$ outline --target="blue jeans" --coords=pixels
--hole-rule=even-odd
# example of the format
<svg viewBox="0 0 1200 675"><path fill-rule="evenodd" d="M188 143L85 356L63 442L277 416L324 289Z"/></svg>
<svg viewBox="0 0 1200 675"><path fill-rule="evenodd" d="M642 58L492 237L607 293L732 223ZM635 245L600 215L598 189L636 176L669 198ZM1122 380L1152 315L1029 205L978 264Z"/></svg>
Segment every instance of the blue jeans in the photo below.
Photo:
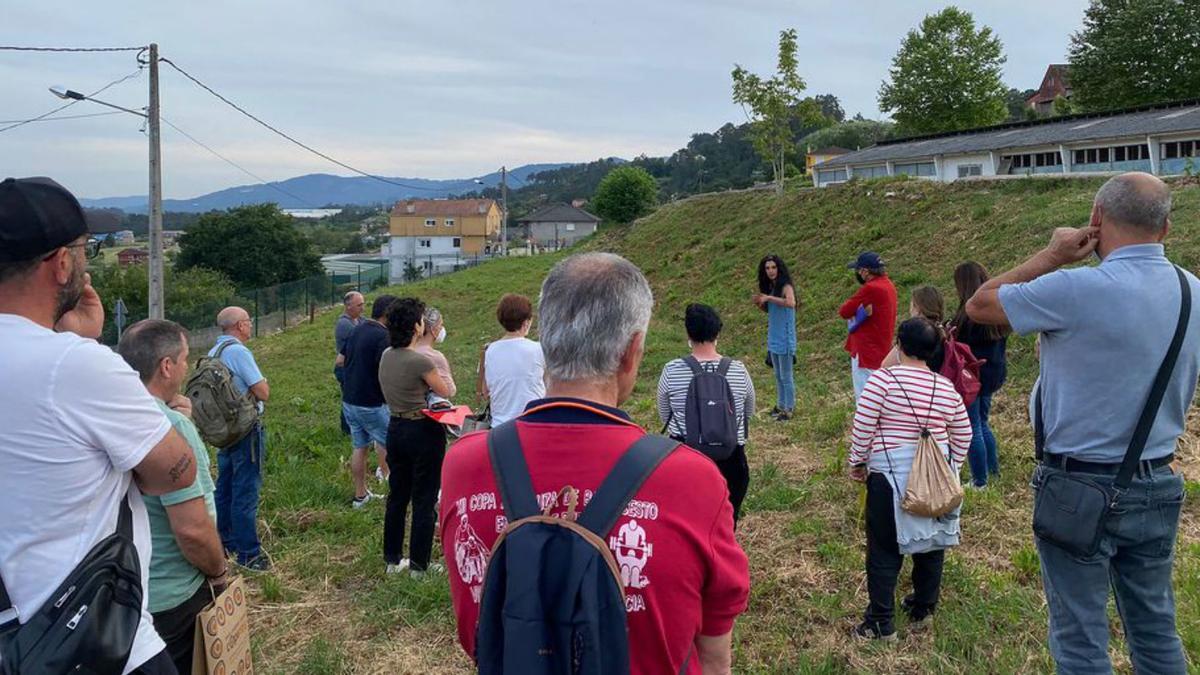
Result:
<svg viewBox="0 0 1200 675"><path fill-rule="evenodd" d="M855 402L859 399L866 384L870 377L874 372L874 370L860 367L858 357L851 357L852 382L855 394Z"/></svg>
<svg viewBox="0 0 1200 675"><path fill-rule="evenodd" d="M782 353L770 352L777 390L777 406L780 410L791 412L795 406L794 361L794 352Z"/></svg>
<svg viewBox="0 0 1200 675"><path fill-rule="evenodd" d="M999 475L998 451L997 443L989 423L992 395L979 395L967 409L973 433L968 455L968 460L975 485L981 487L987 485L988 475Z"/></svg>
<svg viewBox="0 0 1200 675"><path fill-rule="evenodd" d="M265 457L265 431L259 423L243 439L217 453L218 471L214 497L217 514L218 531L225 549L235 554L239 563L244 564L258 557L262 552L256 528L256 521L261 483L262 463Z"/></svg>
<svg viewBox="0 0 1200 675"><path fill-rule="evenodd" d="M358 406L342 402L343 416L349 426L352 439L352 445L355 450L366 448L374 441L382 448L386 447L388 428L391 416L387 406L370 407Z"/></svg>
<svg viewBox="0 0 1200 675"><path fill-rule="evenodd" d="M1089 558L1078 558L1035 535L1049 612L1049 647L1060 674L1112 673L1107 651L1109 630L1106 607L1110 586L1114 593L1135 672L1160 675L1185 674L1187 670L1181 642L1176 629L1172 571L1176 538L1183 498L1183 479L1166 466L1148 472L1140 468L1128 491L1107 522L1098 554ZM1034 478L1035 490L1042 476L1062 469L1039 466ZM1096 482L1110 488L1114 476L1086 475Z"/></svg>

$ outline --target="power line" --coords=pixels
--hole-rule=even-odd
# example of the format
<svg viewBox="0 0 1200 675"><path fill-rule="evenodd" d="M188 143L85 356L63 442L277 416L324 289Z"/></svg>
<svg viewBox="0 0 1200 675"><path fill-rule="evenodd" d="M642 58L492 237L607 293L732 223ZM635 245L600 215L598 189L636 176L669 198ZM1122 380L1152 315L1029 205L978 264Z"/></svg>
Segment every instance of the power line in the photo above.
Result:
<svg viewBox="0 0 1200 675"><path fill-rule="evenodd" d="M13 124L21 122L30 122L34 121L45 122L80 119L98 117L122 114L122 111L116 111L112 111L73 115L65 115L54 117L49 117L36 120L0 120L0 124Z"/></svg>
<svg viewBox="0 0 1200 675"><path fill-rule="evenodd" d="M269 182L233 161L197 139L187 132L165 118L160 116L161 121L194 143L220 159L264 185L296 200L306 206L313 207L313 205L306 200L282 188L276 184Z"/></svg>
<svg viewBox="0 0 1200 675"><path fill-rule="evenodd" d="M233 102L196 78L166 58L159 59L168 65L189 80L240 113L262 126L292 143L330 162L362 176L388 184L409 189L433 192L441 192L444 188L434 188L417 186L394 181L374 174L368 173L319 151L276 128Z"/></svg>
<svg viewBox="0 0 1200 675"><path fill-rule="evenodd" d="M41 52L72 53L126 52L133 51L140 51L147 48L143 46L121 47L87 48L65 47L40 47L18 46L0 46L0 51Z"/></svg>
<svg viewBox="0 0 1200 675"><path fill-rule="evenodd" d="M66 109L74 105L80 101L76 99L73 99L68 102L36 117L16 122L4 127L0 127L0 133L11 130L30 123L42 121L61 111ZM142 65L137 70L130 74L109 83L97 90L87 95L87 97L93 97L105 91L110 88L133 78L140 74L142 70Z"/></svg>

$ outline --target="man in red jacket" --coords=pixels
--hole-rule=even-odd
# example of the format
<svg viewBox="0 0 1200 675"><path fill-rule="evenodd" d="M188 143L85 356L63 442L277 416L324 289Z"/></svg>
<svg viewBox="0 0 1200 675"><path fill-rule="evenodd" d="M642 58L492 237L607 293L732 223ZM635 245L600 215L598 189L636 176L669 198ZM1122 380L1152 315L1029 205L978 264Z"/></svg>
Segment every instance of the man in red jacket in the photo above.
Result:
<svg viewBox="0 0 1200 675"><path fill-rule="evenodd" d="M746 607L749 589L748 559L734 538L733 517L725 482L712 460L683 446L672 452L641 486L605 539L615 557L625 588L631 668L633 674L731 673L731 636L735 619ZM540 340L544 352L547 398L531 402L516 424L538 502L560 516L567 508L555 500L567 484L578 489L585 505L621 455L646 432L617 407L629 397L636 381L653 304L650 288L641 272L625 259L607 252L576 255L558 264L544 281L539 304ZM440 528L460 642L466 652L473 655L484 578L491 549L507 523L490 462L486 432L464 436L448 452L443 465Z"/></svg>
<svg viewBox="0 0 1200 675"><path fill-rule="evenodd" d="M878 254L873 252L863 252L847 268L855 270L856 277L861 286L839 309L839 315L850 322L850 330L845 345L846 351L850 354L852 378L856 401L872 372L878 369L893 345L897 312L897 293L885 270L885 264Z"/></svg>

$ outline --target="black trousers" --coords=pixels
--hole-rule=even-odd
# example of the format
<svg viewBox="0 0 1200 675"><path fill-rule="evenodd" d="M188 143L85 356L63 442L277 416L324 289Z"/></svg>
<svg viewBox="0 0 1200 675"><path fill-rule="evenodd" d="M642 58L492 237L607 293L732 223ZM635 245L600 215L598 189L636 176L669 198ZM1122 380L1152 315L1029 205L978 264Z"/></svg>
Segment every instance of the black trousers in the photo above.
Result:
<svg viewBox="0 0 1200 675"><path fill-rule="evenodd" d="M430 560L435 524L435 507L440 485L441 468L446 446L445 428L431 419L409 420L392 416L389 425L387 439L387 458L390 471L389 482L390 490L387 501L384 527L384 557L387 564L398 564L403 556L408 506L412 502L412 524L409 554L411 569L418 571L426 569Z"/></svg>
<svg viewBox="0 0 1200 675"><path fill-rule="evenodd" d="M729 496L732 507L735 526L740 517L741 507L747 493L750 479L749 468L744 445L739 445L729 457L715 462L719 471L726 480L729 492Z"/></svg>
<svg viewBox="0 0 1200 675"><path fill-rule="evenodd" d="M867 552L866 559L869 603L864 619L886 634L893 632L895 589L904 558L898 547L892 486L883 474L871 472L867 480L866 514ZM912 555L913 563L912 579L914 591L913 612L918 615L933 612L938 601L944 561L945 550Z"/></svg>
<svg viewBox="0 0 1200 675"><path fill-rule="evenodd" d="M166 644L167 652L179 673L190 673L192 665L196 617L213 599L212 591L207 583L202 583L196 593L177 607L152 614L155 628Z"/></svg>

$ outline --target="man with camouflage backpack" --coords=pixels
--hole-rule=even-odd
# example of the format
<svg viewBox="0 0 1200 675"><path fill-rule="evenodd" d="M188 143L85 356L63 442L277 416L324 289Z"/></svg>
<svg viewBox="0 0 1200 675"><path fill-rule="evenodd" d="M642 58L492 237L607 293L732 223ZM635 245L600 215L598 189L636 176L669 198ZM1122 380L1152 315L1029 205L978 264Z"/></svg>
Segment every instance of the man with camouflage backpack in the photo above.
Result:
<svg viewBox="0 0 1200 675"><path fill-rule="evenodd" d="M222 362L228 370L237 395L251 399L257 414L248 431L240 439L218 448L218 475L215 494L218 530L225 548L236 555L237 563L251 570L262 571L270 568L269 561L262 553L256 527L262 466L265 455L265 434L260 418L264 402L269 399L269 387L251 352L243 343L251 337L253 324L248 313L241 307L227 307L218 314L217 322L223 333L207 355ZM194 409L194 415L199 421L203 412Z"/></svg>

